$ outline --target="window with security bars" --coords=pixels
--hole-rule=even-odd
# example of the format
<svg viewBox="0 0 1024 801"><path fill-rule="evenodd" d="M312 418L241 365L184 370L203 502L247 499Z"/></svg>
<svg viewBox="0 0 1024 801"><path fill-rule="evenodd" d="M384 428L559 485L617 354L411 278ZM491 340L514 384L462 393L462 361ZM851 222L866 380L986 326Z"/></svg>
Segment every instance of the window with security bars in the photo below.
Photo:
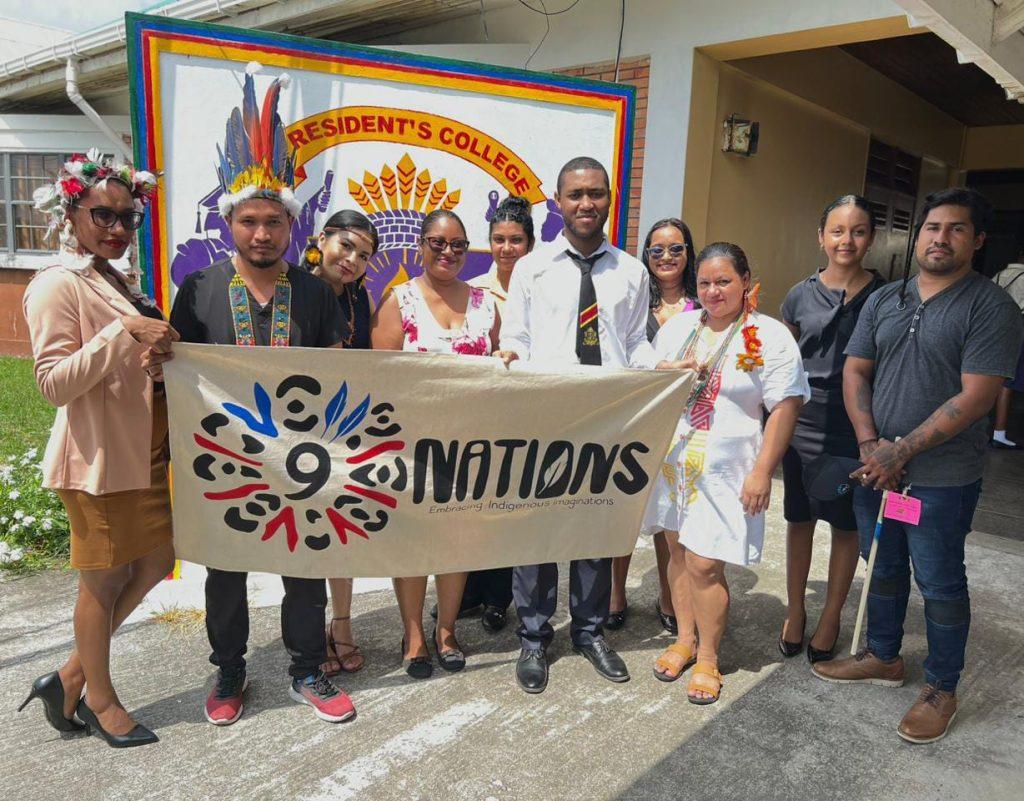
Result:
<svg viewBox="0 0 1024 801"><path fill-rule="evenodd" d="M863 195L869 202L876 230L875 242L870 252L867 266L877 270L885 277L892 279L901 275L910 244L921 170L921 158L876 139L870 140Z"/></svg>
<svg viewBox="0 0 1024 801"><path fill-rule="evenodd" d="M52 252L57 249L57 242L47 237L47 218L33 208L33 192L39 187L54 180L63 162L69 158L69 154L57 153L0 153L0 199L3 203L4 213L0 219L0 248L8 253L37 253Z"/></svg>

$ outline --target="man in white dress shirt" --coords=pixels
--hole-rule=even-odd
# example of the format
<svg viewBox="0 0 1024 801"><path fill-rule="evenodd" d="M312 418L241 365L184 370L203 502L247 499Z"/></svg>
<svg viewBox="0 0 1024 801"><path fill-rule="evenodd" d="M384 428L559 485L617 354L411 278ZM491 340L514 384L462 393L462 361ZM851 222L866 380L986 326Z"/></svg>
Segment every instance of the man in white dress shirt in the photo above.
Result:
<svg viewBox="0 0 1024 801"><path fill-rule="evenodd" d="M559 173L554 198L564 218L564 228L555 240L522 258L515 267L504 308L499 353L507 364L516 359L572 364L597 364L618 367L655 368L657 359L646 337L650 277L641 262L607 242L603 232L610 208L609 176L603 166L591 157L577 157L568 162ZM630 680L626 664L603 640L603 626L610 610L611 558L572 561L570 569L571 635L573 650L586 656L600 674L611 681L622 682ZM519 631L522 647L516 670L517 681L527 693L541 693L547 685L548 669L545 651L554 633L549 621L557 605L557 564L515 567L513 590L521 625ZM678 363L660 363L659 367L679 367Z"/></svg>

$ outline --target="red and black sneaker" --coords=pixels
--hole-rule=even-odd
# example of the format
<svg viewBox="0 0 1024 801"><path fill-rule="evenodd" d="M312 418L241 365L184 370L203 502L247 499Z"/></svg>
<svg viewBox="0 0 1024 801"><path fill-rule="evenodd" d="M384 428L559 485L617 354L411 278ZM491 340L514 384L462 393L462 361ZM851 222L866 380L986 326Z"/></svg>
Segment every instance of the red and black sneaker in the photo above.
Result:
<svg viewBox="0 0 1024 801"><path fill-rule="evenodd" d="M303 679L293 678L288 694L297 702L311 706L316 717L329 722L341 722L355 716L355 708L349 696L334 686L323 672L318 670L316 673Z"/></svg>
<svg viewBox="0 0 1024 801"><path fill-rule="evenodd" d="M206 718L212 725L223 726L232 724L240 718L243 712L243 695L248 685L245 667L232 668L230 667L218 670L216 685L210 693L206 701L204 712Z"/></svg>

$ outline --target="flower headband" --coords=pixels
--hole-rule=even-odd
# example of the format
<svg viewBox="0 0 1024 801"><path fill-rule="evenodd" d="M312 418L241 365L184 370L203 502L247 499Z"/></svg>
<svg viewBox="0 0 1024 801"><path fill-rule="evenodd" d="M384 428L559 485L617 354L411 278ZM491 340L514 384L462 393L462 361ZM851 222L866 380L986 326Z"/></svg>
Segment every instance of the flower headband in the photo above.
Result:
<svg viewBox="0 0 1024 801"><path fill-rule="evenodd" d="M60 245L74 251L79 247L69 217L70 208L87 190L107 180L117 180L128 188L133 198L135 210L141 212L152 198L156 188L157 178L152 172L138 171L128 164L115 162L112 157L102 157L98 149L92 148L85 154L74 154L60 169L54 182L38 188L33 195L34 207L49 217L48 235L58 231Z"/></svg>

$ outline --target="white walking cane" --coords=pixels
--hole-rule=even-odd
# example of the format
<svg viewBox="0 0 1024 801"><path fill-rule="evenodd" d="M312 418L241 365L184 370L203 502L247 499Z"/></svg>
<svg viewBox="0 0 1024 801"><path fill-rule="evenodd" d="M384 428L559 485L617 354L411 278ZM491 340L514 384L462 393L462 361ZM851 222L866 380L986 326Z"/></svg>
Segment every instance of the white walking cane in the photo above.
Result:
<svg viewBox="0 0 1024 801"><path fill-rule="evenodd" d="M855 656L857 653L861 630L866 610L867 600L880 538L882 530L884 514L889 493L889 489L882 492L881 502L876 520L873 538L867 561L866 574L863 584L853 637L851 645L851 656Z"/></svg>
<svg viewBox="0 0 1024 801"><path fill-rule="evenodd" d="M860 634L865 614L870 584L872 579L874 565L883 525L884 514L890 491L884 489L882 496L866 567L866 574L863 585L851 648L851 656L855 656L860 639ZM893 442L897 442L902 438L896 437Z"/></svg>

